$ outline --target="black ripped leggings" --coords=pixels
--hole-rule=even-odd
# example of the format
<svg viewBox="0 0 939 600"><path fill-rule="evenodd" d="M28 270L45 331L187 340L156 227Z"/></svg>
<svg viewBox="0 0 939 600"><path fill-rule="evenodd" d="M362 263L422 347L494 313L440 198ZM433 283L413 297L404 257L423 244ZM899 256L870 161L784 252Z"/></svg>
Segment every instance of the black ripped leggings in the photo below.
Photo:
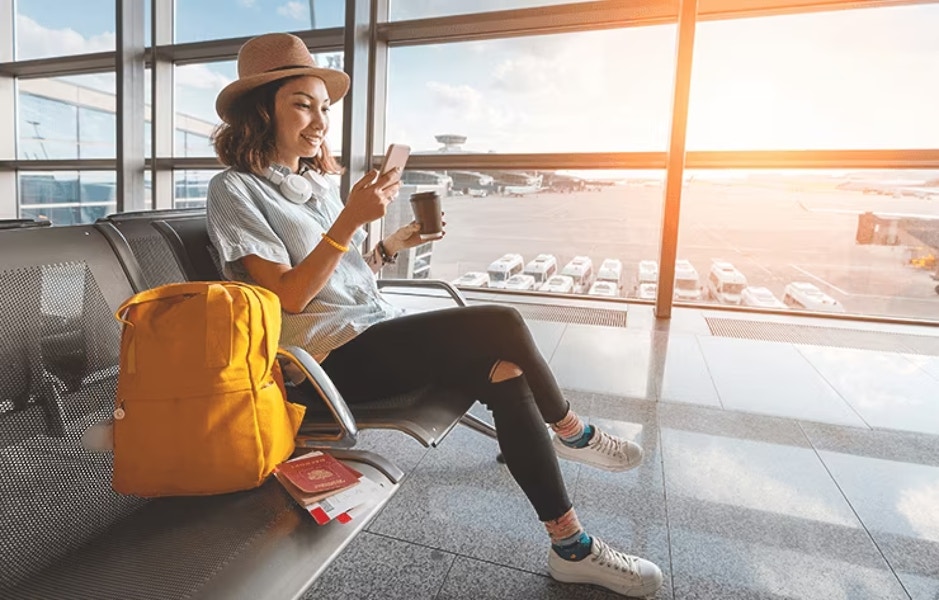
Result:
<svg viewBox="0 0 939 600"><path fill-rule="evenodd" d="M540 353L523 319L515 309L489 305L448 309L405 316L374 325L348 343L332 351L322 365L349 405L420 388L430 383L441 383L469 391L491 410L498 435L498 442L507 466L535 509L541 521L554 520L570 510L571 506L545 424L560 421L569 409L546 362ZM517 364L525 375L496 383L489 382L493 366L500 360Z"/></svg>

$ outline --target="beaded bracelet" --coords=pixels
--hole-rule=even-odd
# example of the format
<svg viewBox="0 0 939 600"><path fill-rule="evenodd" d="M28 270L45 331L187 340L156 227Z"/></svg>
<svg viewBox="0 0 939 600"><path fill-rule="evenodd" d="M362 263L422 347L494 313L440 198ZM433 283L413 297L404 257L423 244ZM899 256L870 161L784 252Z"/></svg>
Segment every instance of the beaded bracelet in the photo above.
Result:
<svg viewBox="0 0 939 600"><path fill-rule="evenodd" d="M330 246L343 253L348 252L349 247L339 243L333 239L326 233L322 233L321 236L323 240L327 242Z"/></svg>
<svg viewBox="0 0 939 600"><path fill-rule="evenodd" d="M395 264L397 256L397 253L390 255L387 250L382 240L380 240L377 245L377 248L383 264Z"/></svg>

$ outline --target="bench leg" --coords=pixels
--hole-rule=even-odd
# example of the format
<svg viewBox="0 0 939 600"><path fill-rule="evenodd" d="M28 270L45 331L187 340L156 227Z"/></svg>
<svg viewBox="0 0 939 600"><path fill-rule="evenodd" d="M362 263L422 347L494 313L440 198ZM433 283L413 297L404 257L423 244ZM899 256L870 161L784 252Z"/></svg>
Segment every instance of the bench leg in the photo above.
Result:
<svg viewBox="0 0 939 600"><path fill-rule="evenodd" d="M495 427L491 424L471 414L467 413L460 418L460 423L479 433L495 439L497 436ZM497 461L504 464L504 458L500 452L497 456Z"/></svg>
<svg viewBox="0 0 939 600"><path fill-rule="evenodd" d="M460 423L479 433L495 439L497 436L495 427L491 424L471 414L467 413L460 418Z"/></svg>

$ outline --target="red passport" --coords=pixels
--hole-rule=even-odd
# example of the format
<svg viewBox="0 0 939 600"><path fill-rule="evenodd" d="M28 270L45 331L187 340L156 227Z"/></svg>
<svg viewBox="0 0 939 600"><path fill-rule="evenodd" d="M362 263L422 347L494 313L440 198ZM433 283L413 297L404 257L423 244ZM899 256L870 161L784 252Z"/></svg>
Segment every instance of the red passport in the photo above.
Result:
<svg viewBox="0 0 939 600"><path fill-rule="evenodd" d="M298 489L307 494L314 494L331 491L350 486L356 483L361 475L332 456L321 452L313 452L285 462L277 467L277 472L286 479Z"/></svg>

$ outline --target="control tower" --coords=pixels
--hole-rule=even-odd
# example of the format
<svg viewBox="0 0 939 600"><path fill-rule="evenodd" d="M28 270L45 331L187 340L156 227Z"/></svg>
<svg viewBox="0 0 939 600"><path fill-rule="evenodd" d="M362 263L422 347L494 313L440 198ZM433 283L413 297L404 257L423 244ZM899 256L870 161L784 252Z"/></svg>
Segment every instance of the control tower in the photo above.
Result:
<svg viewBox="0 0 939 600"><path fill-rule="evenodd" d="M445 153L464 152L462 145L467 141L467 136L454 134L442 134L434 136L436 140L443 145L437 152Z"/></svg>

